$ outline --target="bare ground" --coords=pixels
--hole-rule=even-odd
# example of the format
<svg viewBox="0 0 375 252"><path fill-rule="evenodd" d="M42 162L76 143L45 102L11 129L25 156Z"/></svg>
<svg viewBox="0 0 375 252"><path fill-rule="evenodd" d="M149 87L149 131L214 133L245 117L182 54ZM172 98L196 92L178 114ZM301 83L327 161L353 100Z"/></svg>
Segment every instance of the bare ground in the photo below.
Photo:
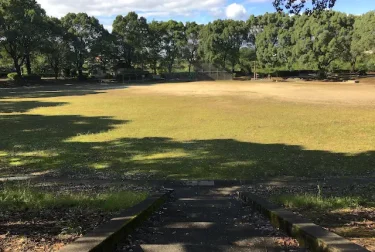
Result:
<svg viewBox="0 0 375 252"><path fill-rule="evenodd" d="M192 96L238 96L250 99L271 99L291 102L295 102L321 104L329 104L348 105L375 106L375 86L368 82L364 84L336 83L299 81L291 82L246 81L242 82L236 81L220 81L218 82L201 82L173 83L139 86L135 85L130 87L130 91L138 94L157 93L161 95Z"/></svg>

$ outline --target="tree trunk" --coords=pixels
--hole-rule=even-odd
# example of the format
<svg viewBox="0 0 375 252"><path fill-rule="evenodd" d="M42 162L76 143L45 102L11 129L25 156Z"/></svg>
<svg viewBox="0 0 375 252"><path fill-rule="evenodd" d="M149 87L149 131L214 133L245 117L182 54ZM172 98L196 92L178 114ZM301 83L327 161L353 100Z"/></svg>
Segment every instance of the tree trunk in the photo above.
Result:
<svg viewBox="0 0 375 252"><path fill-rule="evenodd" d="M59 79L58 78L58 75L59 69L57 65L55 65L54 70L55 76L55 80Z"/></svg>
<svg viewBox="0 0 375 252"><path fill-rule="evenodd" d="M32 74L31 67L30 54L28 54L25 56L26 62L27 74L30 75Z"/></svg>
<svg viewBox="0 0 375 252"><path fill-rule="evenodd" d="M355 70L356 63L356 60L352 60L351 63L351 73L355 73L356 68Z"/></svg>
<svg viewBox="0 0 375 252"><path fill-rule="evenodd" d="M82 79L83 75L83 73L82 66L79 66L78 73L79 80L80 79Z"/></svg>
<svg viewBox="0 0 375 252"><path fill-rule="evenodd" d="M22 75L21 70L21 66L19 64L17 59L14 59L14 66L18 75L21 76Z"/></svg>
<svg viewBox="0 0 375 252"><path fill-rule="evenodd" d="M80 81L83 77L83 57L81 53L79 55L79 59L77 67L78 73L78 79L80 79Z"/></svg>

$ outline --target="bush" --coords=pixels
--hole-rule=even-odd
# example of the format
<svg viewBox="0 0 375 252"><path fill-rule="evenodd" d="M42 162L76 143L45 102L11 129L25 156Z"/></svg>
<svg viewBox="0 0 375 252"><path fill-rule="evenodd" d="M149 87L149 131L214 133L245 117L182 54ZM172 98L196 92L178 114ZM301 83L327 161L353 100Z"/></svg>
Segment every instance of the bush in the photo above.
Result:
<svg viewBox="0 0 375 252"><path fill-rule="evenodd" d="M16 81L21 79L22 77L17 74L16 72L12 72L12 73L7 74L7 77L8 79Z"/></svg>
<svg viewBox="0 0 375 252"><path fill-rule="evenodd" d="M41 76L36 74L31 74L29 75L24 75L22 76L24 80L29 81L39 81L41 80Z"/></svg>

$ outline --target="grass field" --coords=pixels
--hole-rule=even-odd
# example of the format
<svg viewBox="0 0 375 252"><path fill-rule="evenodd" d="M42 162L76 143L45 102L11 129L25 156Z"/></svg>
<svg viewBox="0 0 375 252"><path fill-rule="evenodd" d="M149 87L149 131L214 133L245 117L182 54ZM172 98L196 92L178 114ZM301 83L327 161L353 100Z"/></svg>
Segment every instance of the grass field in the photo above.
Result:
<svg viewBox="0 0 375 252"><path fill-rule="evenodd" d="M111 88L104 86L72 86L8 89L0 90L0 175L7 175L56 172L62 175L87 176L102 173L120 174L125 177L175 179L251 179L283 176L306 177L339 176L375 176L375 86L369 85L308 84L296 83L198 82L193 83L165 84Z"/></svg>

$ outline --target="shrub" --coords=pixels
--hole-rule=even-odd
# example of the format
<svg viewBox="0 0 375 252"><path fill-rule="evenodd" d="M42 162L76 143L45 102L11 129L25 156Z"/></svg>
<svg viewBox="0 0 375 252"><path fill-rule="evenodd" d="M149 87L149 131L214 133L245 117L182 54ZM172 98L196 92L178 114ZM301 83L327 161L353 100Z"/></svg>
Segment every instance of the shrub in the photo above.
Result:
<svg viewBox="0 0 375 252"><path fill-rule="evenodd" d="M7 74L7 77L8 79L16 81L21 79L22 77L17 74L16 72L12 72L12 73Z"/></svg>

